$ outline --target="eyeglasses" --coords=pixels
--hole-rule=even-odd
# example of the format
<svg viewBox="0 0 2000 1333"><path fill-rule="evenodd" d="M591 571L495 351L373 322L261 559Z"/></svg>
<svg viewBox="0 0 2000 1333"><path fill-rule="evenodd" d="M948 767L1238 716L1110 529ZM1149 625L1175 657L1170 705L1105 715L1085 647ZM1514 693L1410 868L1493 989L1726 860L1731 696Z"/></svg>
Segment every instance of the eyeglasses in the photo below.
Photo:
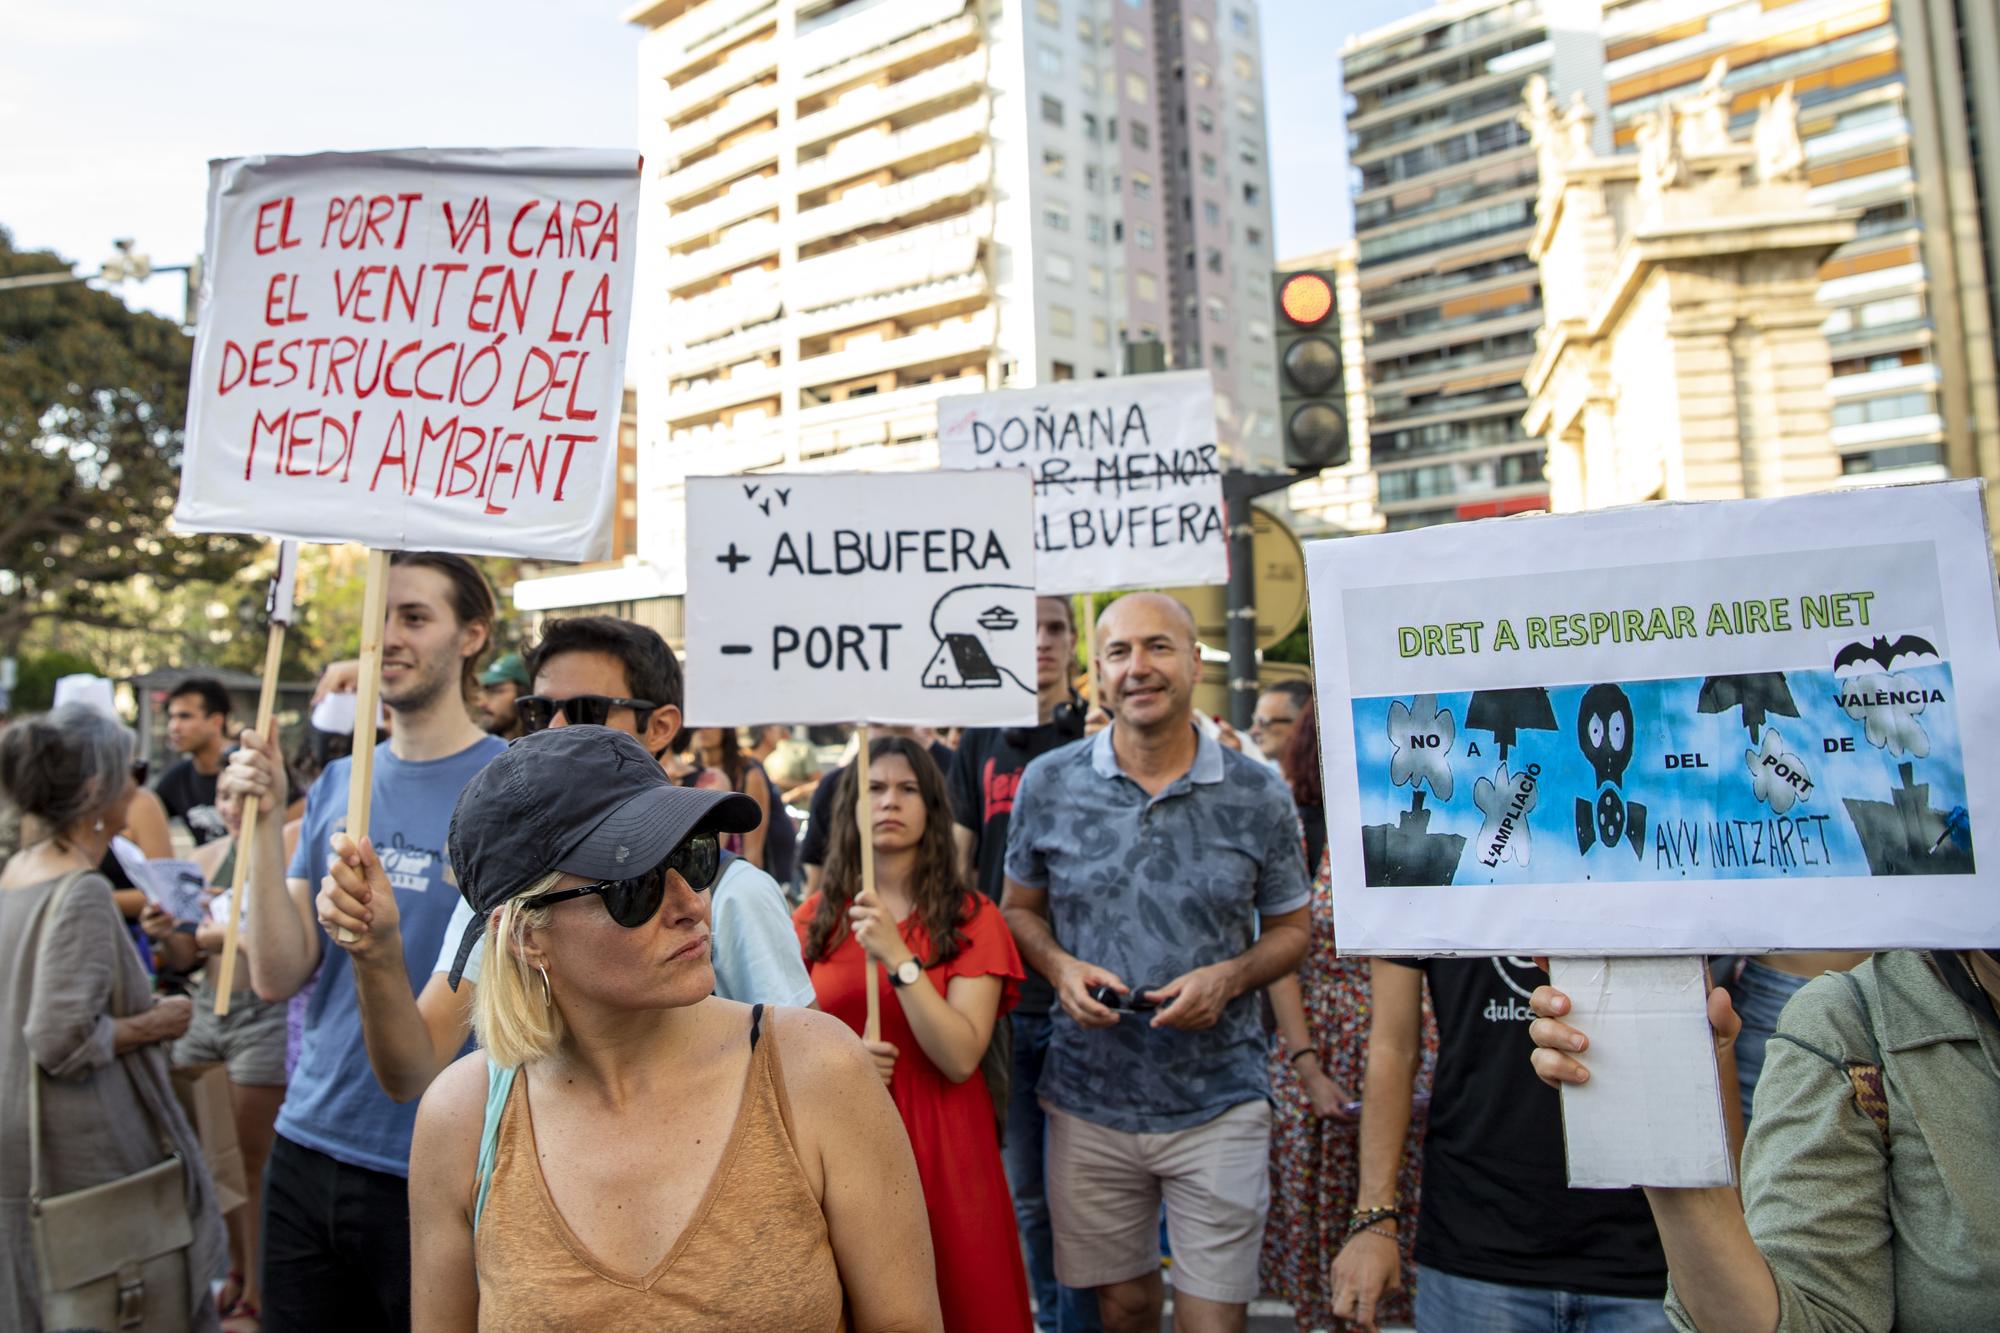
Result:
<svg viewBox="0 0 2000 1333"><path fill-rule="evenodd" d="M133 760L130 766L130 774L133 782L138 786L143 787L147 785L150 772L150 764L147 759Z"/></svg>
<svg viewBox="0 0 2000 1333"><path fill-rule="evenodd" d="M1269 729L1296 724L1298 715L1269 717L1258 715L1253 717L1252 726L1256 729Z"/></svg>
<svg viewBox="0 0 2000 1333"><path fill-rule="evenodd" d="M551 726L556 716L562 715L570 725L606 725L612 710L621 707L633 709L637 717L637 727L643 731L652 712L662 705L645 700L585 694L562 699L533 695L522 696L514 702L517 713L527 733L537 732Z"/></svg>
<svg viewBox="0 0 2000 1333"><path fill-rule="evenodd" d="M667 871L676 872L690 888L698 892L712 888L720 873L721 851L718 835L711 832L694 835L681 844L649 873L632 880L596 882L535 897L523 906L544 907L589 895L601 895L608 914L619 925L630 930L641 926L658 916L664 896Z"/></svg>

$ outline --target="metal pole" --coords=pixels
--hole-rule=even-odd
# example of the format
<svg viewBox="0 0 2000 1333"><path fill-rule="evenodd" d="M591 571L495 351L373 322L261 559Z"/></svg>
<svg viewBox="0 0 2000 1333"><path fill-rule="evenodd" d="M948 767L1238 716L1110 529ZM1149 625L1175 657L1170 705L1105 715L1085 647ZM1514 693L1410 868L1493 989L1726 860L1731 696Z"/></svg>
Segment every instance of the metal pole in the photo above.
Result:
<svg viewBox="0 0 2000 1333"><path fill-rule="evenodd" d="M1256 631L1253 506L1247 488L1225 485L1229 567L1226 609L1226 646L1229 658L1228 685L1228 720L1237 731L1248 735L1259 691Z"/></svg>

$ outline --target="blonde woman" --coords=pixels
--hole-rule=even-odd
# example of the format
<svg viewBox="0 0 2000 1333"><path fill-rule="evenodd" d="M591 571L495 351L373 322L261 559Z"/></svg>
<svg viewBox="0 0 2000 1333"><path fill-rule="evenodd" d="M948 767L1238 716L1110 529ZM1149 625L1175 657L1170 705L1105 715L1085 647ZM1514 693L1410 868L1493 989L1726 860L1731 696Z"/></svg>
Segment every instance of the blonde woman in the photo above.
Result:
<svg viewBox="0 0 2000 1333"><path fill-rule="evenodd" d="M424 1094L411 1154L413 1326L419 1330L532 1327L932 1331L941 1327L929 1236L914 1162L899 1120L866 1052L839 1020L802 1010L747 1006L714 998L706 891L719 873L719 835L754 826L756 803L738 793L678 788L630 735L581 725L524 736L466 787L453 816L449 848L462 895L475 911L451 979L477 944L487 953L473 1005L482 1050L451 1065ZM351 846L335 861L334 878L361 881L373 854Z"/></svg>

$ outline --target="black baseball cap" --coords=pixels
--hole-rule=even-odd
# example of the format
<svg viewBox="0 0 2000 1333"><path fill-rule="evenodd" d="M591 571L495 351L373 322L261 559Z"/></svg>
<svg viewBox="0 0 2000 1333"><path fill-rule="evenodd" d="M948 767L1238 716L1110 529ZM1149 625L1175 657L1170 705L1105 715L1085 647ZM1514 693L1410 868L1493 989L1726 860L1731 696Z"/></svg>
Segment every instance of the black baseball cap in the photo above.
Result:
<svg viewBox="0 0 2000 1333"><path fill-rule="evenodd" d="M447 846L461 894L475 915L461 939L448 980L454 990L493 909L521 895L553 871L600 880L634 879L653 869L690 836L703 831L746 833L761 823L762 812L754 798L733 791L684 788L670 780L657 761L629 734L606 726L568 726L531 733L515 741L467 784L454 808Z"/></svg>

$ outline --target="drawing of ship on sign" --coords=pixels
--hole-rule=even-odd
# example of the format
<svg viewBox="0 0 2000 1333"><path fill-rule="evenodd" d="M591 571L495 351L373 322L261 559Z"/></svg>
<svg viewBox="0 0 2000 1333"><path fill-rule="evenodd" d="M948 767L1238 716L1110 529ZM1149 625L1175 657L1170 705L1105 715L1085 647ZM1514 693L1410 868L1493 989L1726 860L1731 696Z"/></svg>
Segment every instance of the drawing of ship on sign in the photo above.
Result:
<svg viewBox="0 0 2000 1333"><path fill-rule="evenodd" d="M1902 785L1891 790L1891 803L1847 798L1844 803L1863 847L1872 876L1973 873L1974 867L1969 830L1962 811L1940 812L1930 806L1929 784L1912 784L1913 764L1904 762L1898 766Z"/></svg>
<svg viewBox="0 0 2000 1333"><path fill-rule="evenodd" d="M1397 825L1369 825L1363 827L1362 836L1366 882L1371 886L1413 887L1451 885L1466 839L1462 835L1427 832L1432 812L1425 805L1425 791L1413 790L1410 809L1399 813Z"/></svg>

